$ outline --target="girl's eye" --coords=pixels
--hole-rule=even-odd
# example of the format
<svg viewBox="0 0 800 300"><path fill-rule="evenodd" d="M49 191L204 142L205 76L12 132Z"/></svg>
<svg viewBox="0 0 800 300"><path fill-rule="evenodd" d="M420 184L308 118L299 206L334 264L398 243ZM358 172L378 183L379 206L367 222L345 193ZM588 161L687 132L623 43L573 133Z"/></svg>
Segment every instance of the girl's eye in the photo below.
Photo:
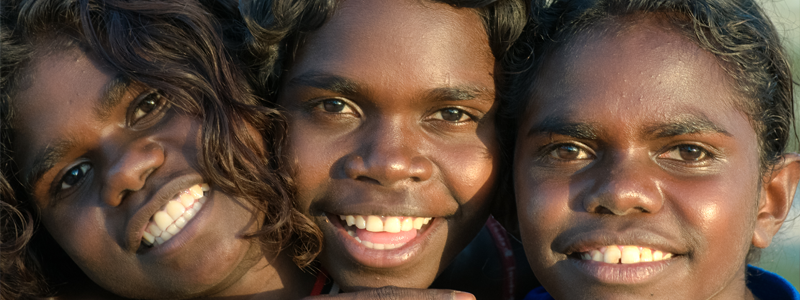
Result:
<svg viewBox="0 0 800 300"><path fill-rule="evenodd" d="M571 144L562 144L557 146L548 154L552 157L561 160L585 160L593 158L593 155L583 148L577 145Z"/></svg>
<svg viewBox="0 0 800 300"><path fill-rule="evenodd" d="M675 147L660 155L659 157L664 158L675 160L685 161L692 162L697 162L705 160L709 158L710 156L709 152L699 146L693 145L680 145Z"/></svg>
<svg viewBox="0 0 800 300"><path fill-rule="evenodd" d="M62 177L61 182L60 189L63 190L68 189L72 187L83 179L91 168L91 165L88 163L82 163L68 170L64 176Z"/></svg>
<svg viewBox="0 0 800 300"><path fill-rule="evenodd" d="M141 96L137 100L133 109L129 122L131 125L135 124L144 118L152 113L159 111L161 107L165 104L165 99L156 91L149 91Z"/></svg>
<svg viewBox="0 0 800 300"><path fill-rule="evenodd" d="M457 123L469 121L472 117L464 111L460 109L454 108L446 108L436 112L433 117L439 119L449 122Z"/></svg>
<svg viewBox="0 0 800 300"><path fill-rule="evenodd" d="M322 109L326 112L331 113L345 114L354 112L352 108L343 100L339 99L328 99L323 101L317 106Z"/></svg>

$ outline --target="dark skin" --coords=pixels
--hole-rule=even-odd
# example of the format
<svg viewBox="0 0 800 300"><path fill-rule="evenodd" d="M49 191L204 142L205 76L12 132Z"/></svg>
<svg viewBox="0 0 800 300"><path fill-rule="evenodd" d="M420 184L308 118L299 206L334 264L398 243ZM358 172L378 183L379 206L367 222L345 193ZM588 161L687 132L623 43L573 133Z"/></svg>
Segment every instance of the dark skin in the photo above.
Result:
<svg viewBox="0 0 800 300"><path fill-rule="evenodd" d="M488 207L495 188L498 152L493 126L496 107L493 76L494 60L480 18L471 10L454 8L448 5L414 1L353 1L343 1L333 16L318 30L307 35L283 80L278 102L288 111L290 118L290 150L294 157L300 209L313 218L323 231L325 243L320 259L325 268L346 292L390 285L413 288L426 288L458 252L473 238L488 217ZM393 250L366 249L344 231L338 215L363 215L425 217L434 218L412 242Z"/></svg>
<svg viewBox="0 0 800 300"><path fill-rule="evenodd" d="M557 299L753 299L745 284L745 257L751 244L764 249L787 215L800 175L798 155L787 153L771 172L760 172L758 138L747 116L738 106L744 99L729 85L730 79L713 55L658 21L646 19L623 30L613 27L605 34L595 32L579 35L550 55L540 72L541 80L536 86L518 136L514 174L522 236L531 267L546 289ZM583 259L577 253L609 245L634 245L674 253L673 257L664 261L614 264Z"/></svg>
<svg viewBox="0 0 800 300"><path fill-rule="evenodd" d="M205 182L197 166L201 124L199 118L179 111L152 90L138 83L122 84L115 72L104 67L78 49L72 48L37 57L31 65L29 87L20 91L13 104L17 114L14 119L14 159L21 167L23 180L30 180L33 198L39 209L44 228L93 282L118 295L135 298L227 297L238 299L258 297L298 298L308 294L314 277L301 272L286 255L263 255L256 244L243 239L243 235L256 229L262 220L247 203L215 189L212 184L203 209L177 234L165 244L151 248L140 244L143 230L151 216L179 192L195 184ZM260 140L260 134L253 132L252 136Z"/></svg>

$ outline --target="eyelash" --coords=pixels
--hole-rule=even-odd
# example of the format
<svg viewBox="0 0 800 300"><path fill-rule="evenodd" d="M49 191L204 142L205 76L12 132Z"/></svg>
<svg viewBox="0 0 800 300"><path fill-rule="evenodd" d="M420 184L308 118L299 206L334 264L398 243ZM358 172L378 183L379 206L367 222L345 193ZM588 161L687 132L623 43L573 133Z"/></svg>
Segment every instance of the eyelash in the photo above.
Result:
<svg viewBox="0 0 800 300"><path fill-rule="evenodd" d="M657 158L666 159L683 163L694 164L700 164L711 160L716 159L716 155L704 147L692 144L680 144L671 147L657 156ZM545 147L542 152L543 158L547 158L565 162L594 159L595 155L589 148L583 145L575 143L559 143ZM573 151L577 151L577 155L583 157L571 158L565 158L559 155L558 151L567 147L574 147ZM690 158L684 157L684 154L692 155L696 155L696 158Z"/></svg>
<svg viewBox="0 0 800 300"><path fill-rule="evenodd" d="M128 126L133 127L140 127L149 125L158 120L163 115L164 109L167 105L167 101L158 90L153 89L143 93L132 102L131 103L127 119L128 121Z"/></svg>
<svg viewBox="0 0 800 300"><path fill-rule="evenodd" d="M583 161L590 160L595 158L595 154L589 150L590 148L582 144L578 143L570 142L572 143L560 143L554 144L544 147L541 155L543 158L547 158L555 160L562 162ZM557 151L561 150L567 147L574 147L578 151L578 155L584 157L574 158L567 158L559 157Z"/></svg>
<svg viewBox="0 0 800 300"><path fill-rule="evenodd" d="M312 103L313 109L317 109L329 114L350 114L358 116L361 115L357 109L345 99L335 98L330 99L325 99ZM455 107L447 107L435 111L431 118L440 120L451 123L459 124L477 120L478 118L463 109ZM447 120L446 114L456 115L459 118L456 120Z"/></svg>
<svg viewBox="0 0 800 300"><path fill-rule="evenodd" d="M670 160L683 162L695 164L705 162L711 160L716 159L716 156L710 151L704 147L698 145L690 144L680 144L669 148L665 151L658 155L658 158L668 159ZM683 150L687 150L696 153L700 155L697 159L687 159L683 157Z"/></svg>
<svg viewBox="0 0 800 300"><path fill-rule="evenodd" d="M87 162L83 162L71 168L62 176L57 189L58 192L69 189L73 187L82 181L87 176L88 172L92 170L92 166ZM79 177L68 184L67 180L71 178L70 176Z"/></svg>

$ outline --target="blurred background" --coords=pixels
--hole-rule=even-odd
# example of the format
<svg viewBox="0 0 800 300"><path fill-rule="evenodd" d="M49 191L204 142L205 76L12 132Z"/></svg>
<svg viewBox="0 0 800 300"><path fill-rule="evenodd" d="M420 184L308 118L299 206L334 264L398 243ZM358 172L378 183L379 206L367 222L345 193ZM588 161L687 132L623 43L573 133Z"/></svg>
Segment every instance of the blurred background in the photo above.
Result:
<svg viewBox="0 0 800 300"><path fill-rule="evenodd" d="M788 219L769 247L763 251L761 260L758 265L779 274L791 282L796 288L800 289L800 192L795 197L794 203ZM758 0L784 38L783 42L791 57L795 83L800 82L800 0ZM800 86L795 85L795 103L800 103ZM789 151L800 152L797 140ZM800 117L800 105L796 104L795 115Z"/></svg>

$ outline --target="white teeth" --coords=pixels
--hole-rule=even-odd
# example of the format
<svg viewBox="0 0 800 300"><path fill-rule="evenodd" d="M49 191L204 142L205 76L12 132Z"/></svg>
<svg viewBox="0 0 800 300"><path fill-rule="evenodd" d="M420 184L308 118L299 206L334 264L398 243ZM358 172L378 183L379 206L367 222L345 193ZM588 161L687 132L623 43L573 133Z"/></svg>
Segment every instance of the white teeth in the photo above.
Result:
<svg viewBox="0 0 800 300"><path fill-rule="evenodd" d="M623 246L622 249L620 262L623 264L628 264L639 263L640 261L640 252L638 247L636 246Z"/></svg>
<svg viewBox="0 0 800 300"><path fill-rule="evenodd" d="M383 222L379 217L375 216L368 216L367 220L366 221L366 229L367 231L376 232L382 232L383 230Z"/></svg>
<svg viewBox="0 0 800 300"><path fill-rule="evenodd" d="M189 190L189 194L196 199L203 197L203 188L198 185L193 185Z"/></svg>
<svg viewBox="0 0 800 300"><path fill-rule="evenodd" d="M174 226L175 225L181 229L186 225L187 220L182 216L175 220Z"/></svg>
<svg viewBox="0 0 800 300"><path fill-rule="evenodd" d="M186 211L183 216L186 220L187 221L191 220L194 216L195 214L195 210L193 209L189 209L191 210Z"/></svg>
<svg viewBox="0 0 800 300"><path fill-rule="evenodd" d="M618 246L613 245L615 246L611 246L607 247L604 253L603 261L606 263L619 263L619 260L621 256L621 252Z"/></svg>
<svg viewBox="0 0 800 300"><path fill-rule="evenodd" d="M184 206L180 202L176 201L170 201L167 205L166 207L166 211L169 216L174 220L180 217L185 211L186 210Z"/></svg>
<svg viewBox="0 0 800 300"><path fill-rule="evenodd" d="M151 223L148 228L151 234L155 236L160 236L162 232L162 230L155 224L153 224Z"/></svg>
<svg viewBox="0 0 800 300"><path fill-rule="evenodd" d="M155 240L155 237L151 234L145 231L143 234L143 239L148 243L151 245L152 245Z"/></svg>
<svg viewBox="0 0 800 300"><path fill-rule="evenodd" d="M424 224L424 219L422 218L415 218L413 222L413 228L417 229L417 230L421 229L421 228Z"/></svg>
<svg viewBox="0 0 800 300"><path fill-rule="evenodd" d="M383 226L383 230L387 232L393 233L397 233L401 231L401 224L400 220L396 217L388 217L384 223Z"/></svg>
<svg viewBox="0 0 800 300"><path fill-rule="evenodd" d="M195 199L192 194L188 193L184 194L181 194L180 197L180 204L182 204L182 206L187 207L191 206L195 201Z"/></svg>
<svg viewBox="0 0 800 300"><path fill-rule="evenodd" d="M355 219L355 226L360 229L365 229L366 227L366 221L363 216L356 216Z"/></svg>
<svg viewBox="0 0 800 300"><path fill-rule="evenodd" d="M344 221L349 226L354 226L358 228L373 232L383 232L398 233L402 231L409 231L413 229L420 230L424 225L429 224L433 218L429 217L404 217L388 216L388 217L373 215L364 216L360 215L339 215L340 220Z"/></svg>
<svg viewBox="0 0 800 300"><path fill-rule="evenodd" d="M644 248L644 246L641 250L640 255L641 253L641 259L640 257L641 262L652 262L653 260L652 250L648 248Z"/></svg>
<svg viewBox="0 0 800 300"><path fill-rule="evenodd" d="M169 233L173 235L177 234L180 230L175 224L172 224L165 230Z"/></svg>
<svg viewBox="0 0 800 300"><path fill-rule="evenodd" d="M413 222L412 218L404 218L401 227L401 231L408 231L412 229L413 227Z"/></svg>
<svg viewBox="0 0 800 300"><path fill-rule="evenodd" d="M171 200L159 211L155 213L150 222L145 229L141 241L147 245L158 245L162 244L181 231L186 225L188 221L192 219L202 207L206 200L203 193L211 188L206 184L197 184L178 194L175 198Z"/></svg>
<svg viewBox="0 0 800 300"><path fill-rule="evenodd" d="M608 245L610 246L603 247L578 254L582 260L589 260L614 264L633 264L643 262L654 262L669 259L673 257L673 253L667 253L657 250L653 250L649 248L632 245Z"/></svg>
<svg viewBox="0 0 800 300"><path fill-rule="evenodd" d="M370 232L382 232L393 233L408 232L412 230L419 230L433 219L432 217L409 217L403 216L351 215L339 215L339 219L348 226L354 226L359 229L366 230ZM351 228L345 228L346 232L358 242L370 249L383 250L390 250L402 247L406 242L395 244L380 244L368 241L363 241L359 238L355 229Z"/></svg>

